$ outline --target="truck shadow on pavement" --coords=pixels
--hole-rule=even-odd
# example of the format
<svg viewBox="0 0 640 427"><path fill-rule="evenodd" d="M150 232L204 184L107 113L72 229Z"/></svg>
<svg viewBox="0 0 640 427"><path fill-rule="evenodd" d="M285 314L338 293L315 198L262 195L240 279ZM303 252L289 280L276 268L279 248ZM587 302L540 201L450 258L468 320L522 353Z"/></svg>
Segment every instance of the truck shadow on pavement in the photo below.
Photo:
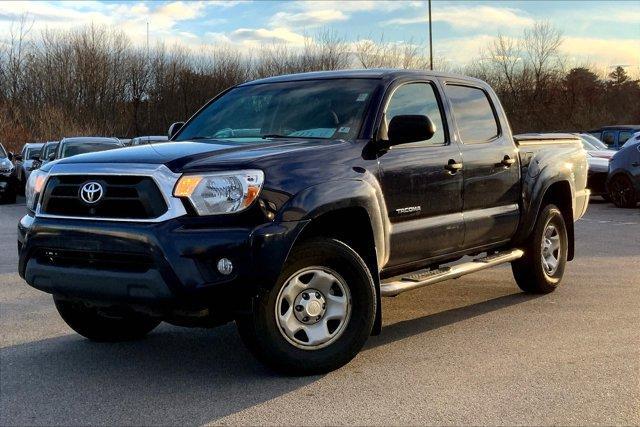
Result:
<svg viewBox="0 0 640 427"><path fill-rule="evenodd" d="M0 349L0 377L1 387L0 425L15 424L128 424L134 425L159 424L200 424L207 423L305 387L321 377L292 378L278 376L259 365L243 347L233 323L213 330L192 330L163 325L146 339L138 342L115 344L93 343L73 334ZM386 326L380 336L371 338L365 351L405 338L506 307L531 300L531 296L517 293Z"/></svg>

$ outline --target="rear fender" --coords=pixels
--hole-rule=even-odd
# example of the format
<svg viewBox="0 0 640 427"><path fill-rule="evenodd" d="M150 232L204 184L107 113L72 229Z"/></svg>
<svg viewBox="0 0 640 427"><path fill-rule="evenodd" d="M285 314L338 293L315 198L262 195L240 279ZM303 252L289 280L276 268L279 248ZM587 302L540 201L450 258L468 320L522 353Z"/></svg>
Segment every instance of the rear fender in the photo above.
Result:
<svg viewBox="0 0 640 427"><path fill-rule="evenodd" d="M536 171L533 161L529 173L523 175L522 208L523 215L514 242L519 244L526 240L532 232L540 212L546 203L553 203L563 210L569 238L569 260L573 259L574 251L574 237L573 214L575 207L575 178L573 170L569 163L552 162L545 167ZM553 200L548 199L552 196Z"/></svg>

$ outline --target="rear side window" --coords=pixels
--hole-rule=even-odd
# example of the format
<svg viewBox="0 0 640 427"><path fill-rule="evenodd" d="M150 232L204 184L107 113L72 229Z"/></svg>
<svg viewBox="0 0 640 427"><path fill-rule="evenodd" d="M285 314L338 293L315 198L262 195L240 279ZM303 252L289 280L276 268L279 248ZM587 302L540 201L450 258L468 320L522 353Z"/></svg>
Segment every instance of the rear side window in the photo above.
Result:
<svg viewBox="0 0 640 427"><path fill-rule="evenodd" d="M409 144L405 144L403 147L426 143L431 144L445 144L445 136L441 111L438 102L433 86L428 83L409 83L399 87L393 94L388 104L385 114L385 119L388 125L395 116L402 115L425 115L432 121L435 126L436 131L430 140Z"/></svg>
<svg viewBox="0 0 640 427"><path fill-rule="evenodd" d="M468 144L488 142L498 136L499 132L498 124L491 104L485 92L478 88L456 85L447 85L445 89L448 97L451 101L456 122L462 142Z"/></svg>

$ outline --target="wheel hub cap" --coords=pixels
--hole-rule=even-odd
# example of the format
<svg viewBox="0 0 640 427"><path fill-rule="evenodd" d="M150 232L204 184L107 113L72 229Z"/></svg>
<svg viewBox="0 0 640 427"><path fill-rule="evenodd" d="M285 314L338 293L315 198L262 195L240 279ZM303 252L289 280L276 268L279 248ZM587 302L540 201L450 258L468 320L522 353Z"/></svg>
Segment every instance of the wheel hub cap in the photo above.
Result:
<svg viewBox="0 0 640 427"><path fill-rule="evenodd" d="M326 300L320 291L311 288L302 292L296 297L295 302L294 313L297 320L305 324L313 324L319 322L326 312Z"/></svg>
<svg viewBox="0 0 640 427"><path fill-rule="evenodd" d="M547 275L552 276L557 270L559 264L561 244L560 246L560 235L554 224L548 224L545 230L541 245L541 259L543 267Z"/></svg>
<svg viewBox="0 0 640 427"><path fill-rule="evenodd" d="M328 346L342 335L349 321L351 313L351 298L349 289L344 280L339 274L325 267L309 267L296 272L287 280L277 296L275 311L276 320L280 331L284 338L296 347L307 350L314 350Z"/></svg>

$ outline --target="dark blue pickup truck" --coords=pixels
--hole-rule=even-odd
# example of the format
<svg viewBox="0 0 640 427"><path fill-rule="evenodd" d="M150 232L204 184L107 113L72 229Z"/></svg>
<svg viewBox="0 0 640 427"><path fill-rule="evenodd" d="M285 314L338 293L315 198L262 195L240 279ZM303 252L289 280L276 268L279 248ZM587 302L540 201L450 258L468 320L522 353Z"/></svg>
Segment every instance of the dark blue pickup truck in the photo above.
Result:
<svg viewBox="0 0 640 427"><path fill-rule="evenodd" d="M86 154L51 162L31 175L27 188L28 213L19 221L19 274L33 287L51 293L62 318L77 332L98 342L141 338L164 320L174 325L210 327L235 320L246 346L264 363L281 372L298 375L323 373L344 365L358 353L369 335L381 333L381 297L400 293L504 263L511 263L516 282L525 292L551 293L562 280L566 262L574 257L573 223L584 214L588 203L586 155L579 140L547 141L543 136L514 139L499 100L487 84L476 79L430 72L387 70L317 72L276 77L241 84L218 95L186 122L170 126L171 142Z"/></svg>

